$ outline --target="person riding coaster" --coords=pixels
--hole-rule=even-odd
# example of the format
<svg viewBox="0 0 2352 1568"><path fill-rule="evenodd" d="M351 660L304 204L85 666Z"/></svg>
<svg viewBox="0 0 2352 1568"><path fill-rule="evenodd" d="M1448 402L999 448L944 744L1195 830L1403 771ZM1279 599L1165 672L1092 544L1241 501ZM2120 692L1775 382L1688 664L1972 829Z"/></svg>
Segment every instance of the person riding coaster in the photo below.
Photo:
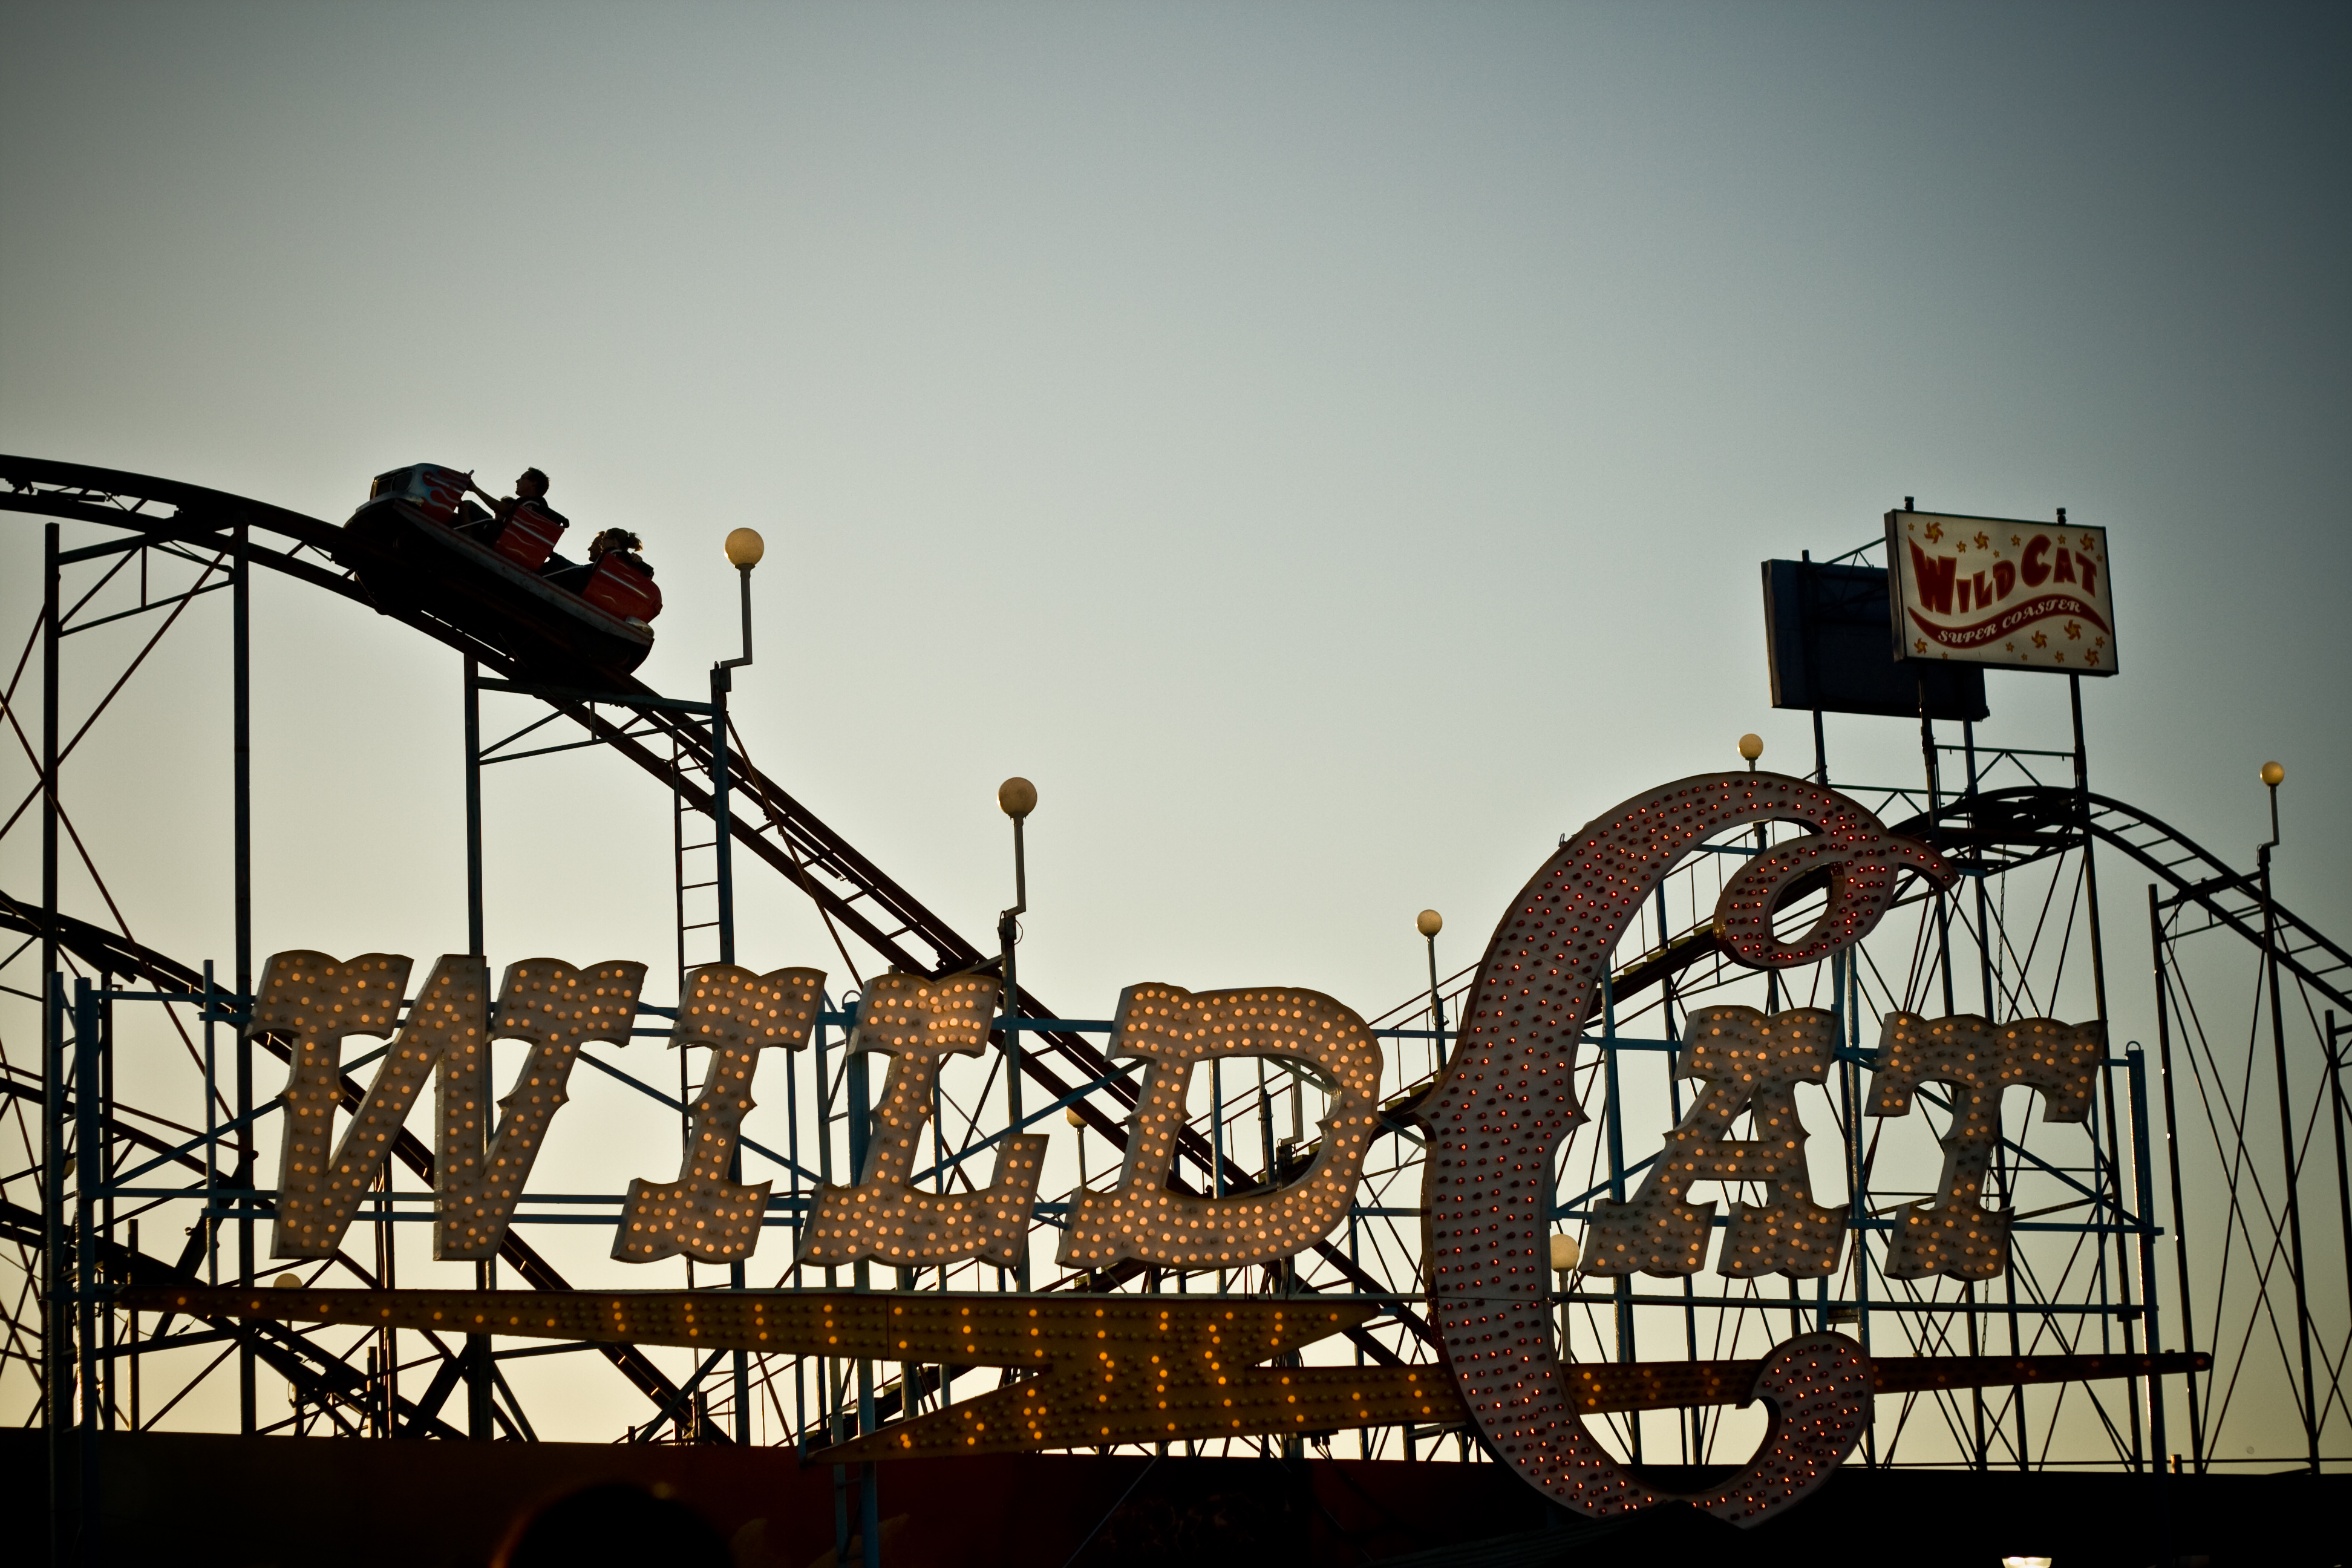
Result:
<svg viewBox="0 0 2352 1568"><path fill-rule="evenodd" d="M456 528L462 532L476 531L484 542L496 546L513 518L524 509L552 522L556 534L568 526L568 521L544 503L549 485L548 476L535 467L527 468L515 481L516 495L500 500L478 487L470 469L462 476L464 488L488 504L491 510L486 516L467 502L461 502Z"/></svg>
<svg viewBox="0 0 2352 1568"><path fill-rule="evenodd" d="M555 586L580 595L624 617L649 621L658 611L661 596L651 585L655 569L642 557L642 541L626 528L606 528L591 542L587 563L576 563L554 552L554 544L570 521L545 503L550 480L544 472L532 466L516 479L514 496L500 500L478 486L470 470L463 476L464 488L491 506L487 515L469 502L461 502L454 530L470 534Z"/></svg>

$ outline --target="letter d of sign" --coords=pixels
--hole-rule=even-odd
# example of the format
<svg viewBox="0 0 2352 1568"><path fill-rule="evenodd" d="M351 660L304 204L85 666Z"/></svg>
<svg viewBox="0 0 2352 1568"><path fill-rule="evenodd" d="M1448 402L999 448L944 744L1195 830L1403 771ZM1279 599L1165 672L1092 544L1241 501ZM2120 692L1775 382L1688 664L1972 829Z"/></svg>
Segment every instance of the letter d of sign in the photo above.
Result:
<svg viewBox="0 0 2352 1568"><path fill-rule="evenodd" d="M693 1104L690 1138L678 1181L662 1185L633 1178L611 1256L619 1261L649 1262L681 1254L706 1262L738 1262L748 1258L757 1244L771 1184L744 1184L734 1179L740 1123L753 1106L751 1081L761 1050L774 1046L797 1050L805 1045L820 1004L824 973L814 969L785 969L761 975L740 966L719 964L696 969L689 977L672 1034L671 1049L706 1046L712 1052L703 1085Z"/></svg>
<svg viewBox="0 0 2352 1568"><path fill-rule="evenodd" d="M1109 1054L1149 1060L1116 1192L1081 1192L1056 1256L1063 1268L1105 1268L1124 1258L1179 1268L1224 1268L1289 1257L1317 1241L1344 1216L1377 1121L1381 1052L1360 1016L1327 995L1297 990L1235 990L1197 994L1166 984L1139 984L1121 993ZM1202 1059L1254 1057L1292 1060L1313 1069L1331 1095L1318 1151L1303 1176L1251 1196L1213 1199L1170 1191L1169 1181L1193 1066Z"/></svg>
<svg viewBox="0 0 2352 1568"><path fill-rule="evenodd" d="M2001 1140L2000 1097L2011 1084L2042 1090L2045 1121L2081 1121L2089 1112L2094 1071L2104 1051L2104 1032L2098 1022L2067 1025L2047 1019L2025 1019L2000 1026L1967 1015L1932 1020L1898 1011L1885 1017L1870 1113L1881 1117L1907 1115L1916 1086L1932 1081L1952 1086L1950 1121L1941 1140L1945 1156L1937 1199L1906 1205L1885 1270L1889 1278L1917 1279L1940 1274L1964 1280L1995 1279L2008 1270L2010 1213L1985 1209L1979 1199L1993 1150Z"/></svg>
<svg viewBox="0 0 2352 1568"><path fill-rule="evenodd" d="M833 1265L869 1259L900 1267L940 1264L971 1258L1009 1268L1023 1261L1047 1138L1018 1133L1002 1140L989 1187L976 1192L925 1191L912 1184L922 1129L932 1120L941 1063L951 1055L977 1056L985 1047L1002 982L992 976L966 975L940 980L904 973L877 976L862 997L849 1049L887 1051L893 1058L873 1120L857 1185L821 1187L795 1261Z"/></svg>

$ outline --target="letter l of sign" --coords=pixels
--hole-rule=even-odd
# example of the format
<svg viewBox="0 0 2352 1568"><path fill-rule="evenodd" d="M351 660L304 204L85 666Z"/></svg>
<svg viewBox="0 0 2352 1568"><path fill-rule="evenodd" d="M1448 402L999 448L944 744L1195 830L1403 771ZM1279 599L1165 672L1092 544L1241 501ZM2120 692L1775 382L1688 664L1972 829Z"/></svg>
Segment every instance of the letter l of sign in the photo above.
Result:
<svg viewBox="0 0 2352 1568"><path fill-rule="evenodd" d="M909 973L877 976L861 999L850 1050L881 1050L892 1056L856 1186L823 1185L796 1257L798 1262L836 1265L869 1259L900 1267L940 1264L969 1258L1013 1268L1023 1261L1046 1140L1038 1134L1011 1134L1001 1140L989 1187L976 1191L925 1191L912 1184L921 1132L932 1121L940 1068L947 1057L979 1055L985 1047L1002 983L993 976L971 974L937 980Z"/></svg>
<svg viewBox="0 0 2352 1568"><path fill-rule="evenodd" d="M689 977L672 1034L671 1049L707 1046L712 1053L701 1089L693 1104L689 1140L678 1181L659 1185L633 1178L611 1255L622 1261L648 1262L680 1254L706 1262L741 1262L756 1246L772 1184L743 1184L737 1178L739 1128L753 1103L750 1086L761 1050L773 1047L802 1049L814 1024L824 977L823 971L793 967L761 975L740 966L720 964L697 969Z"/></svg>

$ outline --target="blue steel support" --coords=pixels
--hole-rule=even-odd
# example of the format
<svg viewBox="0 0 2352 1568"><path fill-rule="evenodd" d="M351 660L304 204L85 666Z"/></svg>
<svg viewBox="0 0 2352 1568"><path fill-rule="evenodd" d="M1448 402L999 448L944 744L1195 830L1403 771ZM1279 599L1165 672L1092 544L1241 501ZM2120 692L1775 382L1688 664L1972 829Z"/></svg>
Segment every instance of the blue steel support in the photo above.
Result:
<svg viewBox="0 0 2352 1568"><path fill-rule="evenodd" d="M104 1185L106 1153L100 1125L99 1086L101 1073L99 1002L88 976L74 980L72 1101L75 1125L75 1259L72 1294L78 1361L76 1384L81 1394L77 1474L79 1538L75 1554L79 1562L93 1563L100 1560L98 1499L100 1477L99 1439L101 1406L98 1372L97 1195ZM51 1080L52 1094L63 1098L65 1079Z"/></svg>
<svg viewBox="0 0 2352 1568"><path fill-rule="evenodd" d="M1625 1200L1625 1175L1619 1073L1615 1038L1613 984L1605 968L1602 977L1603 1028L1601 1048L1603 1058L1608 1106L1605 1118L1612 1200L1622 1205ZM1612 1282L1617 1358L1622 1363L1636 1360L1635 1335L1630 1278L1621 1275ZM1629 1416L1632 1458L1636 1464L1643 1461L1641 1415L1637 1411Z"/></svg>
<svg viewBox="0 0 2352 1568"><path fill-rule="evenodd" d="M2165 941L2157 884L2147 884L2152 962L2158 1039L2158 1068L2166 1127L2165 1140L2173 1225L2173 1246L2183 1343L2194 1348L2193 1299L2190 1293L2184 1199L2171 1063L2169 989L2165 959ZM2199 1474L2205 1470L2203 1419L2194 1372L2183 1375L2183 1392L2189 1429L2191 1467ZM2159 1464L2166 1456L2159 1450Z"/></svg>
<svg viewBox="0 0 2352 1568"><path fill-rule="evenodd" d="M236 558L233 565L232 626L233 878L236 1005L241 1014L249 1008L253 993L250 620L248 529L241 515L235 528ZM241 1130L237 1147L246 1187L254 1185L257 1162L250 1120L254 1111L253 1045L240 1018L236 1037L236 1113ZM257 1431L257 1361L251 1342L241 1342L237 1352L240 1432L249 1436ZM249 1199L240 1198L237 1231L238 1282L249 1283L256 1276L257 1254L254 1206Z"/></svg>
<svg viewBox="0 0 2352 1568"><path fill-rule="evenodd" d="M58 524L50 521L44 533L42 818L41 863L43 913L41 952L45 981L43 1074L47 1090L43 1104L43 1415L47 1435L52 1563L62 1564L73 1561L74 1497L68 1486L71 1344L66 1272L66 1233L64 1202L65 1126L64 981L58 968L58 924L59 606Z"/></svg>
<svg viewBox="0 0 2352 1568"><path fill-rule="evenodd" d="M2145 1052L2137 1040L2126 1046L2133 1156L2133 1231L2137 1239L2147 1352L2152 1356L2161 1352L2154 1196ZM2145 1397L2150 1451L2157 1484L2159 1534L2158 1563L2172 1563L2172 1500L2169 1467L2168 1463L2166 1417L2160 1379L2131 1379L2134 1397Z"/></svg>

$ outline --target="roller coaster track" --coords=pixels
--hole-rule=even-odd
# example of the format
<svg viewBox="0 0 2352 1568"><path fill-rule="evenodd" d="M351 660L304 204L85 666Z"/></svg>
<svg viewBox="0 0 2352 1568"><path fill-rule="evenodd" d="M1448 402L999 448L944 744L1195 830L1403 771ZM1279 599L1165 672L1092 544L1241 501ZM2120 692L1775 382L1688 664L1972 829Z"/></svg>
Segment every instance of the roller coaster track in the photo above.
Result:
<svg viewBox="0 0 2352 1568"><path fill-rule="evenodd" d="M2198 908L2214 927L2233 931L2348 1014L2352 1014L2352 953L2275 901L2265 922L2257 876L2237 871L2153 816L2105 795L2047 786L2022 786L1955 799L1933 815L1922 814L1890 826L1892 833L1932 843L1969 874L2000 875L2080 847L2088 837L2125 853L2168 888L2167 903ZM1621 1000L1717 955L1721 950L1711 925L1703 923L1623 966L1614 980L1614 994ZM1792 899L1811 889L1801 881L1792 890Z"/></svg>
<svg viewBox="0 0 2352 1568"><path fill-rule="evenodd" d="M70 561L154 544L199 549L263 567L401 621L562 712L707 817L717 817L710 793L683 775L698 769L707 779L715 758L709 730L635 678L592 692L553 686L482 636L425 610L378 604L359 580L355 567L372 549L336 525L262 501L170 479L47 459L0 455L0 509L103 526L127 537L61 555ZM833 919L898 969L935 975L993 967L1001 961L968 941L730 745L726 767L739 795L757 803L759 819L738 800L729 814L731 840L775 869ZM1139 1091L1090 1040L1066 1030L1024 1030L1043 1047L1020 1053L1021 1071L1118 1149L1125 1147L1127 1118ZM193 971L93 925L60 918L59 941L95 966L144 976L163 990L200 984ZM1188 1127L1178 1136L1178 1157L1213 1191L1219 1160L1209 1138ZM637 1355L621 1370L665 1410L675 1405L677 1391ZM565 1288L553 1269L518 1241L509 1262L534 1286ZM1360 1289L1387 1291L1336 1247L1318 1243L1321 1258ZM0 896L0 926L37 932L37 910ZM1008 1011L1024 1019L1058 1017L1024 986ZM400 1157L429 1182L431 1152L405 1133ZM1244 1189L1260 1178L1227 1156L1223 1160L1227 1190ZM1426 1336L1426 1324L1400 1308L1408 1327ZM653 737L669 742L667 757L644 742ZM345 1082L346 1103L356 1107L357 1085ZM477 611L495 615L496 605L477 603ZM617 723L599 708L624 710Z"/></svg>
<svg viewBox="0 0 2352 1568"><path fill-rule="evenodd" d="M707 816L715 816L710 793L683 776L677 756L706 772L715 759L708 730L635 679L593 692L557 689L479 636L427 612L380 605L343 563L363 559L368 548L336 525L261 501L168 479L45 459L0 455L0 509L98 524L133 536L98 551L170 543L237 557L400 620L554 707ZM730 813L732 841L764 861L893 966L934 976L996 963L730 746L727 766L738 790L759 804L761 821L739 805ZM1067 1097L1097 1132L1123 1147L1123 1121L1083 1091L1090 1083L1125 1111L1136 1092L1084 1037L1064 1031L1025 1031L1045 1047L1022 1053L1024 1072L1058 1100ZM1192 1136L1180 1152L1204 1175L1213 1163L1207 1141ZM1014 1015L1034 1019L1057 1016L1024 987ZM650 734L669 742L675 755L664 756L639 738ZM616 722L597 710L615 706L631 716ZM1055 1058L1079 1075L1074 1082L1055 1068ZM289 542L282 547L255 540L257 532Z"/></svg>

